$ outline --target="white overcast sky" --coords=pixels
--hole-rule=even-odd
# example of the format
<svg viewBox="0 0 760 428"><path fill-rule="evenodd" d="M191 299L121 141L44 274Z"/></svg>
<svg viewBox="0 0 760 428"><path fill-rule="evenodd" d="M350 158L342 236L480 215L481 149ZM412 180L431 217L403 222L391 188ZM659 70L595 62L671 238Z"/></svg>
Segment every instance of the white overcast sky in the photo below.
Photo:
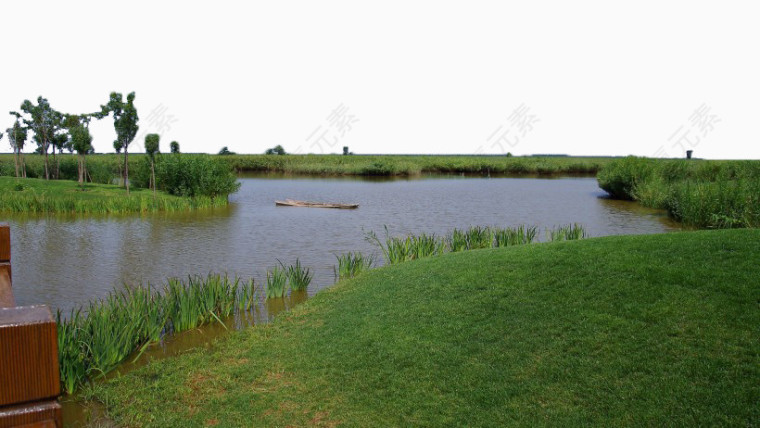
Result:
<svg viewBox="0 0 760 428"><path fill-rule="evenodd" d="M96 111L112 91L135 92L141 131L161 133L161 151L168 151L169 141L178 140L183 152L217 152L223 145L238 153L259 153L279 143L289 152L340 152L345 145L356 153L494 153L535 154L681 156L687 147L704 158L760 158L760 4L756 1L426 1L276 1L260 2L78 1L6 1L0 4L1 75L0 86L0 124L5 130L14 119L4 112L17 109L23 100L43 95L59 111L74 113ZM112 151L113 123L110 117L92 125L96 152ZM0 153L11 150L6 136L0 143ZM129 151L143 151L141 139Z"/></svg>

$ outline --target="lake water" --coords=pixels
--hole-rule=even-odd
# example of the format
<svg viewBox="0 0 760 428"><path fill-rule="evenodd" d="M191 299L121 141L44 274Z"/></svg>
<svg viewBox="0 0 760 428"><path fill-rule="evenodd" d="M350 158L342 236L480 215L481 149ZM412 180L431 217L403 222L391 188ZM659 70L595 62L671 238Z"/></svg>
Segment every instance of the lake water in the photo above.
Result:
<svg viewBox="0 0 760 428"><path fill-rule="evenodd" d="M298 258L315 273L309 294L334 283L335 255L351 251L380 254L379 250L364 238L372 230L382 235L386 225L392 234L421 233L444 234L452 229L478 225L513 226L524 224L545 228L570 223L581 223L592 236L667 232L680 228L660 211L645 209L635 203L606 199L595 178L481 178L450 176L411 179L373 180L354 178L303 178L263 176L241 177L241 190L230 197L229 207L192 212L117 216L7 215L0 220L10 222L12 235L14 292L18 305L45 304L66 311L91 299L103 297L122 284L161 283L168 277L217 272L255 278L260 285L266 271L278 263L291 264ZM360 203L360 208L353 210L277 207L273 201L288 198L306 200Z"/></svg>

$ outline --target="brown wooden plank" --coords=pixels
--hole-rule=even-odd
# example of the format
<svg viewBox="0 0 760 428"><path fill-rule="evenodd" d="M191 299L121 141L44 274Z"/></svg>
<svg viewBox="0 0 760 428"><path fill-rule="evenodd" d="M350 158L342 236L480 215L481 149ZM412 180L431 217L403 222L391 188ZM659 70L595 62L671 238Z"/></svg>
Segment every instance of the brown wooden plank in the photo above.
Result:
<svg viewBox="0 0 760 428"><path fill-rule="evenodd" d="M56 398L60 393L56 324L48 306L29 306L27 307L0 308L0 406Z"/></svg>
<svg viewBox="0 0 760 428"><path fill-rule="evenodd" d="M29 428L59 428L63 426L62 421L62 413L60 404L54 400L34 403L28 403L14 406L0 407L0 428L18 427Z"/></svg>
<svg viewBox="0 0 760 428"><path fill-rule="evenodd" d="M0 223L0 262L10 262L11 258L10 230L10 226L6 223Z"/></svg>

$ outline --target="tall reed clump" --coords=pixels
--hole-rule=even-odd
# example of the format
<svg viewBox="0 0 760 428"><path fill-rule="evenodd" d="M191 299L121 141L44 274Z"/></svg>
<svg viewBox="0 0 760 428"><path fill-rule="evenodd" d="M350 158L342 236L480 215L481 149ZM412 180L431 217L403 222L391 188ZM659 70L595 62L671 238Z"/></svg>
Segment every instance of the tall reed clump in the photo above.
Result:
<svg viewBox="0 0 760 428"><path fill-rule="evenodd" d="M57 324L60 376L62 389L72 394L80 384L87 380L106 374L136 351L142 352L148 344L161 340L165 335L193 328L231 315L235 309L248 310L255 306L256 291L252 280L239 289L239 278L230 279L225 275L211 275L206 277L194 276L186 280L170 279L160 292L152 287L142 285L112 293L106 298L72 310L68 318L57 312Z"/></svg>
<svg viewBox="0 0 760 428"><path fill-rule="evenodd" d="M520 225L516 228L507 228L494 230L494 247L501 247L517 245L530 244L537 238L537 227Z"/></svg>
<svg viewBox="0 0 760 428"><path fill-rule="evenodd" d="M309 268L306 268L301 265L299 260L297 258L295 265L291 265L287 267L286 272L290 289L296 291L305 290L311 282L312 274Z"/></svg>
<svg viewBox="0 0 760 428"><path fill-rule="evenodd" d="M574 224L570 225L560 226L547 231L547 238L551 241L561 241L585 239L588 235L583 226L578 224Z"/></svg>
<svg viewBox="0 0 760 428"><path fill-rule="evenodd" d="M271 270L266 273L266 299L275 298L280 298L284 297L287 291L287 278L286 269L276 266Z"/></svg>
<svg viewBox="0 0 760 428"><path fill-rule="evenodd" d="M628 158L614 160L602 168L597 177L600 186L614 198L636 200L645 206L666 210L670 216L688 226L702 228L760 227L760 210L757 205L760 192L760 161L722 161Z"/></svg>
<svg viewBox="0 0 760 428"><path fill-rule="evenodd" d="M494 246L495 233L500 229L495 228L478 226L473 226L465 230L453 229L453 231L446 236L445 241L448 247L448 251L456 252L461 251L476 249L490 248Z"/></svg>
<svg viewBox="0 0 760 428"><path fill-rule="evenodd" d="M388 264L395 264L420 258L433 256L445 253L481 249L530 244L538 241L538 227L521 225L514 228L507 228L474 226L464 230L455 228L443 238L436 237L434 234L408 235L404 237L392 237L385 227L385 239L381 240L374 232L367 233L367 240L380 247ZM562 240L582 239L588 236L583 226L576 224L559 227L547 232L547 239L551 241Z"/></svg>
<svg viewBox="0 0 760 428"><path fill-rule="evenodd" d="M364 256L361 252L352 253L354 252L349 252L338 256L336 255L338 262L338 266L336 272L336 277L339 279L343 279L352 278L358 275L364 271L370 269L373 263L373 257Z"/></svg>
<svg viewBox="0 0 760 428"><path fill-rule="evenodd" d="M386 261L390 264L395 264L403 262L444 253L447 249L443 239L435 236L435 234L408 235L405 237L392 237L385 226L385 238L383 242L374 232L369 232L366 236L367 240L374 243L380 247L385 257Z"/></svg>

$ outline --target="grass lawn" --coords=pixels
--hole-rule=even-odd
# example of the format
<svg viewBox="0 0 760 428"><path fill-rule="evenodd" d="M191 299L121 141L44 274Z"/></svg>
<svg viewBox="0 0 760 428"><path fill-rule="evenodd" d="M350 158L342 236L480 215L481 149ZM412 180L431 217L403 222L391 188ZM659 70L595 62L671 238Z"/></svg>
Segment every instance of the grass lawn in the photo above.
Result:
<svg viewBox="0 0 760 428"><path fill-rule="evenodd" d="M755 426L760 420L760 230L748 229L601 238L454 253L373 270L324 291L272 323L232 333L209 350L192 351L178 357L158 361L107 382L96 382L85 394L104 403L114 421L131 426L513 426L616 426L620 425Z"/></svg>
<svg viewBox="0 0 760 428"><path fill-rule="evenodd" d="M47 180L32 178L20 179L9 177L0 177L0 212L28 212L41 213L50 212L73 213L118 213L180 210L227 204L226 198L190 198L174 196L159 191L155 197L150 189L131 188L128 197L125 189L116 185L86 183L83 190L76 181L64 180Z"/></svg>

